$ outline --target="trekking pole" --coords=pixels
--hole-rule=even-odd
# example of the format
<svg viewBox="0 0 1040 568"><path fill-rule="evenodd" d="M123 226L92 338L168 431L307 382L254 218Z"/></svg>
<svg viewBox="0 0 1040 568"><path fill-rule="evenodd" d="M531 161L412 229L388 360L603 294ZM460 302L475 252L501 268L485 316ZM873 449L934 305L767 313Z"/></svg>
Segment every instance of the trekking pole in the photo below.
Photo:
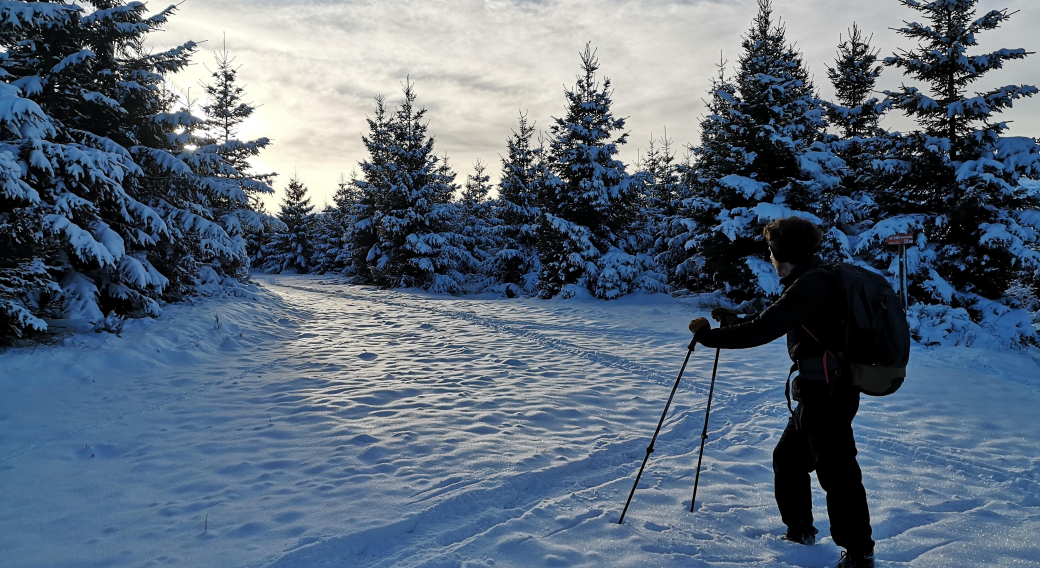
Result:
<svg viewBox="0 0 1040 568"><path fill-rule="evenodd" d="M698 485L705 442L708 438L707 431L709 417L719 359L721 349L717 349L713 369L711 383L707 405L704 427L701 437L701 443L693 492L690 511L694 513Z"/></svg>
<svg viewBox="0 0 1040 568"><path fill-rule="evenodd" d="M685 369L696 344L695 338L689 345L685 359L674 384L667 402L650 444L647 448L646 453L627 501L620 518L617 524L622 524L642 474L649 458L650 454L654 452L654 447L656 440Z"/></svg>

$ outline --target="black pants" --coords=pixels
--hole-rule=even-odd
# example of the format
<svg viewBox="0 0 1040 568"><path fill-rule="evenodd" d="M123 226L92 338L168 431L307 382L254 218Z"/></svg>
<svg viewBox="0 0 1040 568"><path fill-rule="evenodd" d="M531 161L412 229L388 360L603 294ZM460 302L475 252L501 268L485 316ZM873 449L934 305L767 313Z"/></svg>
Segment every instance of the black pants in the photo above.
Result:
<svg viewBox="0 0 1040 568"><path fill-rule="evenodd" d="M857 452L851 424L859 405L859 392L836 392L822 400L799 402L773 454L773 465L775 477L775 495L783 522L794 532L807 531L813 524L810 472L815 470L820 484L826 493L827 507L831 525L831 535L835 543L852 553L862 553L873 550L868 507L860 468L856 459Z"/></svg>

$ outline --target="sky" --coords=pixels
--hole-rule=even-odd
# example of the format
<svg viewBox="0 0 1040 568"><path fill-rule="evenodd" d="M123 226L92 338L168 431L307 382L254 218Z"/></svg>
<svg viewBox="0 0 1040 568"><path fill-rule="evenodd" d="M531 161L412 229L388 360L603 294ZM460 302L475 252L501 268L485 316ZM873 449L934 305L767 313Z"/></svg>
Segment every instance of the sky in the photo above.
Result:
<svg viewBox="0 0 1040 568"><path fill-rule="evenodd" d="M361 138L378 94L397 104L406 77L414 84L419 104L428 108L429 132L436 137L436 153L448 156L462 184L478 159L488 164L493 182L498 180L507 140L522 111L544 131L565 112L564 89L574 84L586 41L597 50L601 75L611 79L615 114L626 118L629 141L619 156L632 165L651 139L667 134L681 155L684 145L696 142L708 87L720 61L737 61L742 34L750 27L758 5L750 0L185 0L162 33L153 34L151 48L158 50L191 40L203 43L193 66L172 79L175 85L196 99L213 66L213 53L225 43L235 60L248 100L261 106L240 131L240 138L270 137L273 141L254 164L258 170L278 172L275 196L268 197L268 208L274 210L294 172L308 187L315 206L330 202L340 174L348 174L366 154ZM801 52L823 98L834 93L825 75L841 36L855 21L885 56L912 45L891 29L922 18L897 0L774 0L774 14L786 25L788 38ZM1003 28L979 35L979 52L1011 47L1040 52L1040 3L1036 0L982 0L979 13L993 9L1018 11ZM973 88L1040 82L1040 55L993 72ZM1002 118L1012 120L1011 135L1040 136L1040 96L1022 101ZM894 69L886 69L877 86L881 89L917 84ZM882 125L895 130L908 130L912 124L903 117L893 115ZM151 0L147 6L156 11L169 2Z"/></svg>

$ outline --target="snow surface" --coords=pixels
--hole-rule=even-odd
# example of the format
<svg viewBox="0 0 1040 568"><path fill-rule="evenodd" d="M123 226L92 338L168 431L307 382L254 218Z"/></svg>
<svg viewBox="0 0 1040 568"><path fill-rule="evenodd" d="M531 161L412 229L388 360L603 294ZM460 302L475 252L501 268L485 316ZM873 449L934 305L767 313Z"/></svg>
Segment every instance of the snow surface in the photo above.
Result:
<svg viewBox="0 0 1040 568"><path fill-rule="evenodd" d="M831 541L822 494L814 481L815 512L822 542L810 548L786 543L772 494L771 452L787 419L783 388L788 363L783 340L755 350L722 353L696 512L688 511L713 352L694 353L624 525L616 522L685 352L690 317L706 314L691 298L637 295L610 302L462 298L349 286L323 276L262 276L255 300L231 298L169 308L161 319L129 322L121 334L74 335L58 346L9 350L0 359L0 565L18 567L171 566L381 567L680 566L832 567L840 553ZM958 347L914 348L907 385L891 398L864 400L855 424L881 567L1036 566L1040 559L1040 420L1040 354Z"/></svg>

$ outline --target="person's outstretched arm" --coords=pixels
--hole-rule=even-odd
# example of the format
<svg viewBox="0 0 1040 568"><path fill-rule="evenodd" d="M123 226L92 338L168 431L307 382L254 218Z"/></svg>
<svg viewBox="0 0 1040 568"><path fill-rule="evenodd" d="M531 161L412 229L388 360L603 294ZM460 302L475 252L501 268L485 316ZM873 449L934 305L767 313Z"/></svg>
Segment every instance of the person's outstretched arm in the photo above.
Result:
<svg viewBox="0 0 1040 568"><path fill-rule="evenodd" d="M819 272L815 272L806 275L790 286L779 299L768 308L754 317L746 319L735 325L714 329L707 326L699 330L695 336L697 343L710 348L742 349L760 346L773 341L796 327L813 319L820 310L831 303L832 290L828 284L826 275Z"/></svg>

